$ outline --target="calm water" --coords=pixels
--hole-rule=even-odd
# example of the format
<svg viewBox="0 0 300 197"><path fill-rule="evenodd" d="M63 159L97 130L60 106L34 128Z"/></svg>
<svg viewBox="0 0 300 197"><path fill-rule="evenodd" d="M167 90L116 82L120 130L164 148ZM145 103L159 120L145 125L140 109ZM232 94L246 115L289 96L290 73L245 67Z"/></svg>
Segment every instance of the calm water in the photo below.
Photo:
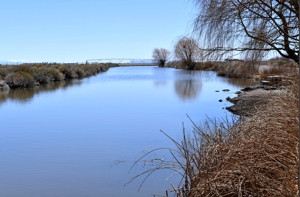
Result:
<svg viewBox="0 0 300 197"><path fill-rule="evenodd" d="M180 177L176 176L166 179L173 173L169 171L158 171L149 177L138 192L138 188L144 177L137 179L124 187L130 178L148 169L141 162L128 173L134 161L146 152L159 147L174 147L170 140L160 132L161 129L176 140L181 140L182 122L188 132L192 130L192 125L185 114L187 114L197 123L202 122L207 117L223 117L231 114L222 108L232 105L223 100L228 96L233 96L236 91L249 84L247 81L222 78L218 77L212 72L202 72L153 67L120 67L112 68L107 72L86 79L48 85L26 90L19 90L0 92L0 123L1 127L0 144L0 197L51 197L55 196L70 197L129 196L133 197L148 196L152 194L164 194L166 189L171 188L171 183L177 185ZM153 156L159 158L169 158L170 154L161 152ZM231 92L222 92L226 87ZM217 102L221 98L224 102Z"/></svg>

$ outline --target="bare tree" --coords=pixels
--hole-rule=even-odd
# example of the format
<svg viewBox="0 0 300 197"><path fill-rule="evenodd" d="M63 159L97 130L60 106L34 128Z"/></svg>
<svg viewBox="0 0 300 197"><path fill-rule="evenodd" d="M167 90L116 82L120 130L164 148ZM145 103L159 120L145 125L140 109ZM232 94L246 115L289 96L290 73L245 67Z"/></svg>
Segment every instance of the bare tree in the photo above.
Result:
<svg viewBox="0 0 300 197"><path fill-rule="evenodd" d="M196 40L192 38L182 37L184 38L179 39L177 43L174 48L174 53L175 57L179 59L185 67L186 66L189 70L193 70L195 65L195 60L199 58L201 54L200 51L200 49Z"/></svg>
<svg viewBox="0 0 300 197"><path fill-rule="evenodd" d="M283 57L292 59L296 62L299 63L299 0L193 0L198 9L198 14L194 22L194 32L199 35L199 38L205 40L207 52L214 54L223 55L228 52L237 51L255 53L252 57L256 56L258 58L262 57L264 52L276 51Z"/></svg>
<svg viewBox="0 0 300 197"><path fill-rule="evenodd" d="M170 57L170 53L167 49L161 48L156 48L153 50L153 54L152 57L154 58L155 62L157 62L160 67L164 67L164 66L166 62Z"/></svg>

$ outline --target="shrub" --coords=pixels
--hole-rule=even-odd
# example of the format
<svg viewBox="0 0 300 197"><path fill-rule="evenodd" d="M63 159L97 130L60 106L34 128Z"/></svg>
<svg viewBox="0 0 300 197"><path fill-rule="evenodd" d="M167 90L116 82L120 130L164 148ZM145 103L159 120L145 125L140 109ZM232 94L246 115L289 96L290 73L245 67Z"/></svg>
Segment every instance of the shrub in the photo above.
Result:
<svg viewBox="0 0 300 197"><path fill-rule="evenodd" d="M16 87L29 87L34 86L35 81L34 80L34 79L30 74L26 72L19 71L17 72L12 73L8 74L5 78L5 81L9 86L13 88Z"/></svg>
<svg viewBox="0 0 300 197"><path fill-rule="evenodd" d="M41 67L34 70L34 77L37 82L45 84L50 82L57 81L62 81L64 79L64 75L60 72L54 68Z"/></svg>
<svg viewBox="0 0 300 197"><path fill-rule="evenodd" d="M64 75L60 72L58 72L60 71L54 68L50 68L52 67L48 68L48 72L50 73L52 77L52 81L60 81L64 80Z"/></svg>
<svg viewBox="0 0 300 197"><path fill-rule="evenodd" d="M39 67L41 68L36 69L34 74L33 75L34 79L38 82L42 84L45 84L50 82L51 76L49 76L48 69L44 67Z"/></svg>
<svg viewBox="0 0 300 197"><path fill-rule="evenodd" d="M76 71L77 76L80 78L87 76L86 75L83 69L84 68L78 67L77 66L75 73Z"/></svg>
<svg viewBox="0 0 300 197"><path fill-rule="evenodd" d="M109 65L101 64L61 64L57 64L53 65L49 64L26 64L18 66L6 66L4 67L0 66L0 78L7 78L7 81L13 86L19 87L24 87L31 83L21 85L21 78L28 78L32 77L37 82L42 84L46 84L55 81L61 81L65 79L69 79L80 78L96 74L102 71L106 71L110 66L117 66L114 64ZM11 75L8 77L9 72ZM28 73L26 74L23 73Z"/></svg>
<svg viewBox="0 0 300 197"><path fill-rule="evenodd" d="M5 78L9 71L7 70L9 69L4 68L0 68L0 79L3 78Z"/></svg>
<svg viewBox="0 0 300 197"><path fill-rule="evenodd" d="M25 72L30 73L30 66L28 65L18 65L20 66L16 66L14 70L14 72Z"/></svg>
<svg viewBox="0 0 300 197"><path fill-rule="evenodd" d="M69 65L60 65L59 67L59 71L64 74L65 78L66 79L70 79L77 78L78 76L75 71L73 67Z"/></svg>

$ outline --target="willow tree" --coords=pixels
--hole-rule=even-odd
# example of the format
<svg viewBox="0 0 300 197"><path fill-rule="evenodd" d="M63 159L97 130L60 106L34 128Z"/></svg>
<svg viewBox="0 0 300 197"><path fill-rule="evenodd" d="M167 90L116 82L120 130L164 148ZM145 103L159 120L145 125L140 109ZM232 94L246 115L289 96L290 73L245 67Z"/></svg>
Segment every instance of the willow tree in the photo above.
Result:
<svg viewBox="0 0 300 197"><path fill-rule="evenodd" d="M193 70L195 66L196 62L196 60L200 58L201 54L201 50L198 45L198 43L195 39L191 38L183 37L178 40L174 47L174 54L177 59L181 62L183 66L188 68L189 70Z"/></svg>
<svg viewBox="0 0 300 197"><path fill-rule="evenodd" d="M291 59L299 64L299 0L193 0L197 8L197 16L194 22L194 30L200 39L204 39L206 51L211 54L223 55L233 51L246 52L248 57L260 58L270 51L275 51L283 57Z"/></svg>
<svg viewBox="0 0 300 197"><path fill-rule="evenodd" d="M170 53L167 49L161 48L155 48L153 51L152 57L153 57L155 62L159 64L158 65L161 67L165 67L164 66L166 62L170 57Z"/></svg>

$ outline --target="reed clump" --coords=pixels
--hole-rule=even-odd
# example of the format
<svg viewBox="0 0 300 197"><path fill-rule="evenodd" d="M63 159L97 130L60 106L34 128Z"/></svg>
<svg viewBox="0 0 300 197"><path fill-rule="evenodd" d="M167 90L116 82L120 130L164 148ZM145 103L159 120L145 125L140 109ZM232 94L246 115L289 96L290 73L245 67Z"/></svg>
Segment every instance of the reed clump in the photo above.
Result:
<svg viewBox="0 0 300 197"><path fill-rule="evenodd" d="M298 64L292 60L287 58L281 57L274 57L276 58L272 58L267 61L267 65L274 66L289 67L294 66L298 66Z"/></svg>
<svg viewBox="0 0 300 197"><path fill-rule="evenodd" d="M208 61L206 62L197 62L194 68L194 70L202 70L215 71L219 70L220 67L222 63L220 62L212 62Z"/></svg>
<svg viewBox="0 0 300 197"><path fill-rule="evenodd" d="M298 71L296 66L293 65L289 66L278 66L274 65L276 66L270 66L268 67L270 68L262 70L260 74L262 79L267 79L268 76L275 75L280 75L289 77L290 76L294 77Z"/></svg>
<svg viewBox="0 0 300 197"><path fill-rule="evenodd" d="M231 78L252 78L253 76L254 75L258 73L259 68L259 64L258 64L255 62L249 62L235 61L231 61L233 62L227 62L222 65L222 67L221 65L217 71L217 75L219 76L223 76Z"/></svg>

